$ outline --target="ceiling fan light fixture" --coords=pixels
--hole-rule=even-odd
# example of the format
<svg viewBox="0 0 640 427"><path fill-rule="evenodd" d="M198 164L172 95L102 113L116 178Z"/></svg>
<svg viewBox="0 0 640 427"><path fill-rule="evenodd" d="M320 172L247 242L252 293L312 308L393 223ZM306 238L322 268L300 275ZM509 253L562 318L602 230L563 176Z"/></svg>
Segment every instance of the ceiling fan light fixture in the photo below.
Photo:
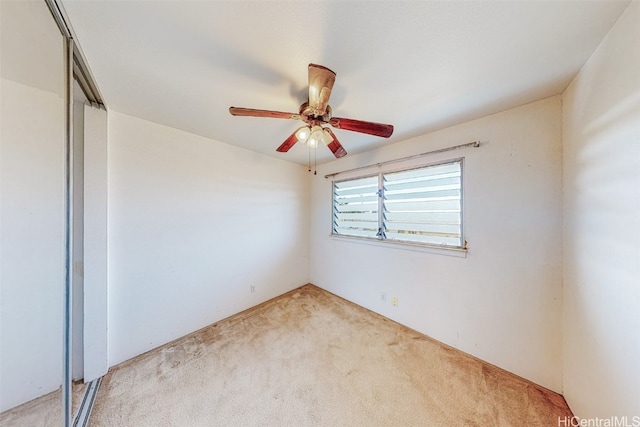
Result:
<svg viewBox="0 0 640 427"><path fill-rule="evenodd" d="M323 133L322 138L323 142L327 147L333 140L333 138L330 133L329 129L325 128L323 128Z"/></svg>
<svg viewBox="0 0 640 427"><path fill-rule="evenodd" d="M309 147L313 148L317 147L320 143L324 143L324 137L325 133L322 128L321 126L316 125L311 128L311 133L308 138L307 143Z"/></svg>
<svg viewBox="0 0 640 427"><path fill-rule="evenodd" d="M307 140L307 144L309 148L317 148L318 144L318 140L316 138L312 137L311 137Z"/></svg>
<svg viewBox="0 0 640 427"><path fill-rule="evenodd" d="M296 137L298 141L303 143L307 141L311 132L308 126L303 126L298 129L295 133Z"/></svg>

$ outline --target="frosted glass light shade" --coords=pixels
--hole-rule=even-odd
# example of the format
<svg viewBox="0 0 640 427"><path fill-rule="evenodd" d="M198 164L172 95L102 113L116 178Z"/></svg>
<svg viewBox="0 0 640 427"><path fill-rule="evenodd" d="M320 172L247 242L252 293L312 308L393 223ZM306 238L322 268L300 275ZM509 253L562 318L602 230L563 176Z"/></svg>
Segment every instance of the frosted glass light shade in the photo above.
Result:
<svg viewBox="0 0 640 427"><path fill-rule="evenodd" d="M314 126L311 130L311 134L307 142L309 146L313 148L317 147L320 143L324 141L324 133L323 129L319 126Z"/></svg>
<svg viewBox="0 0 640 427"><path fill-rule="evenodd" d="M305 126L303 126L298 129L295 133L296 137L297 138L299 142L306 142L311 132L310 131L309 127Z"/></svg>

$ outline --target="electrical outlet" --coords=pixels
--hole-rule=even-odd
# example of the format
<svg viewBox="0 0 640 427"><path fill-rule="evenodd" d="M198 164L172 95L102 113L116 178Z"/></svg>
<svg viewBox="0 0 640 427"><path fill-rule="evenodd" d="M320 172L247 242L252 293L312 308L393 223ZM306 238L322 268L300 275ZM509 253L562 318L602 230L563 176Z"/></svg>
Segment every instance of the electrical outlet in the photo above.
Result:
<svg viewBox="0 0 640 427"><path fill-rule="evenodd" d="M255 293L255 285L251 284L250 287L250 291L251 293Z"/></svg>
<svg viewBox="0 0 640 427"><path fill-rule="evenodd" d="M392 305L395 307L399 306L398 305L398 297L394 296L392 299Z"/></svg>

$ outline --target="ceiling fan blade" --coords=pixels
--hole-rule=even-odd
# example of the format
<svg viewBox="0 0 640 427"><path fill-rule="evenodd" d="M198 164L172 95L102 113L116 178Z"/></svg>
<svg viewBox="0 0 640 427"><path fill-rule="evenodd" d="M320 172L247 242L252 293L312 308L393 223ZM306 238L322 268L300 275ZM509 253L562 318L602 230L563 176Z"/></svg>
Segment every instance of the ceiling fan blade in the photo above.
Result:
<svg viewBox="0 0 640 427"><path fill-rule="evenodd" d="M325 131L329 133L333 140L328 144L327 145L328 147L332 152L336 158L340 158L346 155L347 153L343 146L340 143L335 135L330 128L324 128Z"/></svg>
<svg viewBox="0 0 640 427"><path fill-rule="evenodd" d="M315 64L309 64L308 70L309 92L309 105L312 109L315 115L322 116L325 114L333 86L335 81L336 73L329 69L323 66Z"/></svg>
<svg viewBox="0 0 640 427"><path fill-rule="evenodd" d="M329 123L334 127L340 129L358 132L387 138L391 136L394 129L393 125L385 124L342 118L337 118L335 117L330 119Z"/></svg>
<svg viewBox="0 0 640 427"><path fill-rule="evenodd" d="M230 107L229 111L232 115L237 116L264 117L270 118L293 119L300 119L300 114L276 111L256 109L234 107Z"/></svg>
<svg viewBox="0 0 640 427"><path fill-rule="evenodd" d="M290 136L278 147L276 151L281 152L288 152L291 147L298 141L296 134L296 132L295 132Z"/></svg>

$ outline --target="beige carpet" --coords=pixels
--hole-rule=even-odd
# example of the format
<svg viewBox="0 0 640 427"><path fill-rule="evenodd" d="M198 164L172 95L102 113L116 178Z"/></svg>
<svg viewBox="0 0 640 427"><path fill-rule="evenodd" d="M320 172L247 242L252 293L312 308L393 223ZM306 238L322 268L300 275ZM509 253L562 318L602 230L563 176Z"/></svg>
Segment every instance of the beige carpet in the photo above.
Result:
<svg viewBox="0 0 640 427"><path fill-rule="evenodd" d="M282 296L220 322L113 368L103 381L91 419L91 426L359 426L556 426L558 417L572 416L562 396L445 346L418 333L311 285L306 285Z"/></svg>
<svg viewBox="0 0 640 427"><path fill-rule="evenodd" d="M61 388L56 391L4 412L0 414L0 427L57 427L62 426L63 422L62 411L62 391ZM74 414L77 412L85 391L86 385L77 381L72 387L72 410Z"/></svg>

